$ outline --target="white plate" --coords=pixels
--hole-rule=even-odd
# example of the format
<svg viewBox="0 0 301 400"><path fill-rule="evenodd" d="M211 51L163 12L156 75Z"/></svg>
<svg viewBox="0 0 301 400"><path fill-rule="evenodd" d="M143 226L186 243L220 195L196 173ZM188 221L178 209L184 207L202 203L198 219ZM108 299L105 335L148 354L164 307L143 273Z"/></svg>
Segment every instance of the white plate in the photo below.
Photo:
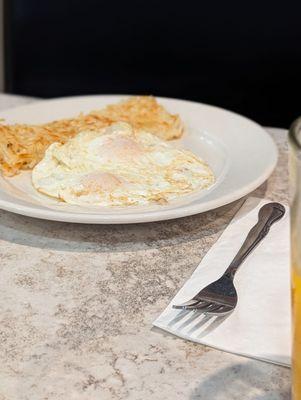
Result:
<svg viewBox="0 0 301 400"><path fill-rule="evenodd" d="M0 178L0 208L16 213L44 219L70 222L103 224L132 223L164 220L182 217L210 210L236 200L252 191L265 181L274 169L277 159L277 149L269 135L258 125L250 120L229 111L198 103L174 99L158 98L158 101L166 107L171 113L179 113L186 126L187 132L182 139L175 141L175 145L179 145L187 148L199 155L208 162L216 176L216 182L211 188L184 197L168 205L162 206L115 208L82 208L57 202L37 193L32 187L30 179L30 172L23 173L13 178ZM99 109L107 104L116 102L129 96L111 96L103 95L65 98L43 101L1 112L0 118L4 118L9 123L42 123L61 118L76 116L80 112L88 112L94 109Z"/></svg>

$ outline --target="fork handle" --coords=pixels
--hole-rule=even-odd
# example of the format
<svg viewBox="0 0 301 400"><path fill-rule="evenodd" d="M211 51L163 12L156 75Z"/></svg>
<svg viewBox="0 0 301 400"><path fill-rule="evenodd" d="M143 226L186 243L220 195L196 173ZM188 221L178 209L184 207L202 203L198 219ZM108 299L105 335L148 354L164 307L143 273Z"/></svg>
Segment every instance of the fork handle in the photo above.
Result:
<svg viewBox="0 0 301 400"><path fill-rule="evenodd" d="M239 267L244 261L251 252L268 233L272 224L281 219L285 213L285 209L282 204L273 202L274 203L269 203L261 207L258 214L258 221L256 225L250 230L243 244L237 254L234 258L225 272L224 275L233 280L235 274Z"/></svg>

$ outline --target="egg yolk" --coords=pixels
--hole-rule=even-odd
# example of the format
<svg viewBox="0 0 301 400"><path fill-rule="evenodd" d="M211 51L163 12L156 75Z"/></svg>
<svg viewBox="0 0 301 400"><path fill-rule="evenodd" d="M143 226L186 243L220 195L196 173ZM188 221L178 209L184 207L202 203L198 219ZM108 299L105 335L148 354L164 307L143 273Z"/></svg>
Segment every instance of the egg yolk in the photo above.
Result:
<svg viewBox="0 0 301 400"><path fill-rule="evenodd" d="M82 178L81 182L85 188L86 189L90 192L105 191L111 192L123 183L122 180L115 175L111 173L101 172L94 172L96 173L91 173L87 175Z"/></svg>

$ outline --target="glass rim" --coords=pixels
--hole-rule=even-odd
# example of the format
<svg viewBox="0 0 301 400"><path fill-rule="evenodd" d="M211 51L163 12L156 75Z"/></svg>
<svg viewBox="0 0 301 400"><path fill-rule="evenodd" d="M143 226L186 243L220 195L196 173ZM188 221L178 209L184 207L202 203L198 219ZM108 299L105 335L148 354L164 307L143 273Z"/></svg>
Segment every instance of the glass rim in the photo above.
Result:
<svg viewBox="0 0 301 400"><path fill-rule="evenodd" d="M290 142L296 146L300 151L301 149L301 142L298 140L297 135L296 135L299 130L301 130L301 117L299 117L292 123L289 129L289 136Z"/></svg>

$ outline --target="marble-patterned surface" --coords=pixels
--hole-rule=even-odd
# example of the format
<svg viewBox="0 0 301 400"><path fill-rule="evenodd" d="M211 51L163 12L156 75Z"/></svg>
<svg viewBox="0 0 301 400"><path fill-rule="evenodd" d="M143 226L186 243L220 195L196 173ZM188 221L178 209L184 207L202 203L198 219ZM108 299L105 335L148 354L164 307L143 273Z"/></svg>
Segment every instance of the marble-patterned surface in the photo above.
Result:
<svg viewBox="0 0 301 400"><path fill-rule="evenodd" d="M190 275L208 249L215 241L241 205L239 201L214 211L182 219L148 224L116 226L95 226L48 222L0 211L0 400L60 400L153 399L272 400L289 399L290 375L289 369L225 353L179 339L152 328L152 322L161 312L175 293ZM287 202L287 152L285 131L272 129L271 133L278 145L280 152L279 162L276 170L268 181L254 192L256 196ZM0 107L18 105L18 99L0 95ZM31 100L22 98L23 103Z"/></svg>

